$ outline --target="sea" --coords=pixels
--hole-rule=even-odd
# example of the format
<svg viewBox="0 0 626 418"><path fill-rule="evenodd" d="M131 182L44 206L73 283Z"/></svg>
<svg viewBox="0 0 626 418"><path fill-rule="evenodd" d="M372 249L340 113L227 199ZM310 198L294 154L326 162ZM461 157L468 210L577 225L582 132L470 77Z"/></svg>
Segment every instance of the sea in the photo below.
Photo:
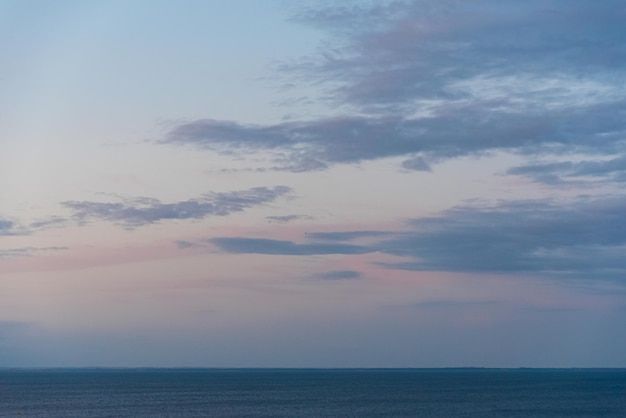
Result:
<svg viewBox="0 0 626 418"><path fill-rule="evenodd" d="M0 416L5 417L329 417L620 417L626 417L626 369L473 369L0 369Z"/></svg>

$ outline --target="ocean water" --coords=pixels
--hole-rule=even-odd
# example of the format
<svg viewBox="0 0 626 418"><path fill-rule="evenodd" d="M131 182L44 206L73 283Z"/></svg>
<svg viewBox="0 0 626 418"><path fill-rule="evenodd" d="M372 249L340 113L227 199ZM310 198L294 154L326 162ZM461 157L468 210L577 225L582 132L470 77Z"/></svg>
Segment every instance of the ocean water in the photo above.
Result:
<svg viewBox="0 0 626 418"><path fill-rule="evenodd" d="M486 417L626 417L626 369L594 370L517 369L513 370L467 369L328 370L320 369L72 369L15 370L0 370L0 416L5 417Z"/></svg>

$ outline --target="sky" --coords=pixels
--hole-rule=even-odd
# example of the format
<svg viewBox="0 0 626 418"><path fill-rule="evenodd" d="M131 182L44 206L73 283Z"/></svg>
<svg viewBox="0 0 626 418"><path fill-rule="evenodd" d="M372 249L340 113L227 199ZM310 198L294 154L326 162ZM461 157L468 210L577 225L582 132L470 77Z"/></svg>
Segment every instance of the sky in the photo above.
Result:
<svg viewBox="0 0 626 418"><path fill-rule="evenodd" d="M0 0L0 367L626 367L626 24L626 4L620 0L377 0L80 1Z"/></svg>

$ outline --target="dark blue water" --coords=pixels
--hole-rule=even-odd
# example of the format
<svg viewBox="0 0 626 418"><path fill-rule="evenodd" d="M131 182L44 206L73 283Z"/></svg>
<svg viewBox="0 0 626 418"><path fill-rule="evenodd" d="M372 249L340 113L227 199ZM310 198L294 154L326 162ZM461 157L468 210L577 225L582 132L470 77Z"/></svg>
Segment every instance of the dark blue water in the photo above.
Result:
<svg viewBox="0 0 626 418"><path fill-rule="evenodd" d="M363 370L306 370L268 369L264 370L166 369L120 370L58 369L54 370L0 370L0 417L325 417L626 417L626 370L527 370L443 369Z"/></svg>

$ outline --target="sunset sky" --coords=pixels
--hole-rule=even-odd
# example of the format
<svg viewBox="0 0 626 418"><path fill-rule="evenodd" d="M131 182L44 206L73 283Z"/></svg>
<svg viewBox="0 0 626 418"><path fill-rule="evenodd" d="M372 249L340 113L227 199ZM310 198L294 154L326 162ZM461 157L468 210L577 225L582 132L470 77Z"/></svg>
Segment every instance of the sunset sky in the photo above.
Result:
<svg viewBox="0 0 626 418"><path fill-rule="evenodd" d="M197 0L174 1L142 0L0 0L0 366L413 367L626 367L626 3L621 0L397 0Z"/></svg>

